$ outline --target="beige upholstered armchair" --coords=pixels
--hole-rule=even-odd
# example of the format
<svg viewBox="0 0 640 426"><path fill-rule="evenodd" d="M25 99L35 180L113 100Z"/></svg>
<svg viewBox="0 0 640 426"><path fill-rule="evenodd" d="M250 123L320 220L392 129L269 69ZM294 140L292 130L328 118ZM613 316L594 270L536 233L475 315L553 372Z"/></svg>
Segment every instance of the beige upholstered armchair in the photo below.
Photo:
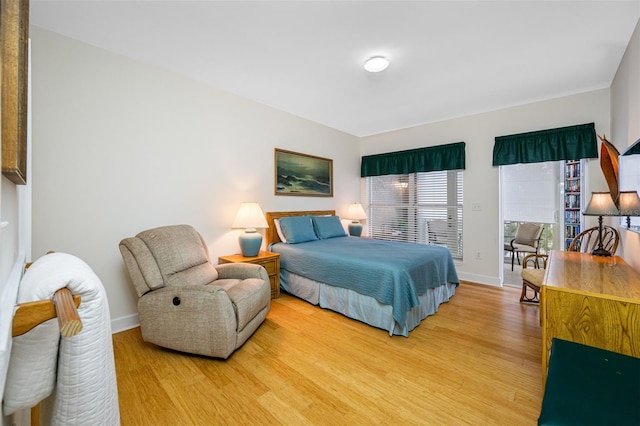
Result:
<svg viewBox="0 0 640 426"><path fill-rule="evenodd" d="M207 247L199 233L190 225L174 225L145 230L134 237L123 239L118 246L138 296L139 319L143 340L160 346L185 352L226 359L254 333L264 320L270 307L270 285L266 270L260 265L240 263L217 265L212 265Z"/></svg>
<svg viewBox="0 0 640 426"><path fill-rule="evenodd" d="M511 252L511 269L513 272L514 266L514 259L518 259L518 264L520 264L519 253L538 253L542 233L544 229L544 224L528 223L522 223L518 225L515 236L510 242L504 244L504 250Z"/></svg>

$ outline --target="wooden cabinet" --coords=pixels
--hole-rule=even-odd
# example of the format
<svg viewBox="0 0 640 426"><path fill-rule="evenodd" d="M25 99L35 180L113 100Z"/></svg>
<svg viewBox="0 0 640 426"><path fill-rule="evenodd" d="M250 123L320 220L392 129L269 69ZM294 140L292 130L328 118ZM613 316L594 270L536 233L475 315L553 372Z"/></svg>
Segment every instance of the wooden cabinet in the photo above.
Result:
<svg viewBox="0 0 640 426"><path fill-rule="evenodd" d="M260 251L258 255L254 257L245 257L241 254L236 254L218 257L218 264L231 263L249 263L262 265L266 270L269 277L271 288L271 298L273 299L279 297L280 293L280 257L279 253L275 253L264 251Z"/></svg>
<svg viewBox="0 0 640 426"><path fill-rule="evenodd" d="M618 256L604 257L578 252L552 251L547 266L541 290L542 356L542 376L545 381L551 341L554 337L640 358L640 274Z"/></svg>

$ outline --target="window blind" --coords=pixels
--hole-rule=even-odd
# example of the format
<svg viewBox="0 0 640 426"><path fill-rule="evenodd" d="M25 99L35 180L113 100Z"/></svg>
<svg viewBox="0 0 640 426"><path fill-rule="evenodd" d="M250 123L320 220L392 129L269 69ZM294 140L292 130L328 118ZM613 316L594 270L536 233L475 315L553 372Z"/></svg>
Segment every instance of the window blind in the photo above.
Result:
<svg viewBox="0 0 640 426"><path fill-rule="evenodd" d="M448 247L454 259L462 259L462 246L463 224L462 220L463 194L463 170L444 170L440 171L375 176L367 177L368 232L371 237L388 240L439 245Z"/></svg>
<svg viewBox="0 0 640 426"><path fill-rule="evenodd" d="M557 222L557 214L559 206L561 178L560 174L561 162L547 162L540 164L517 164L500 167L500 175L502 191L505 195L502 201L503 217L504 221L514 222L552 223Z"/></svg>

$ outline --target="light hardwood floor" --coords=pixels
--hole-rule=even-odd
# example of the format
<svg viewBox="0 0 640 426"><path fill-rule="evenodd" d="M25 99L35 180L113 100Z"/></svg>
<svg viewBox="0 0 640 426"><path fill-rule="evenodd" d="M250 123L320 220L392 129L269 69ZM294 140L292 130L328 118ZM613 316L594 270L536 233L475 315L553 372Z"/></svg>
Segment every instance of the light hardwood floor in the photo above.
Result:
<svg viewBox="0 0 640 426"><path fill-rule="evenodd" d="M114 334L114 346L122 425L424 425L536 425L542 398L541 365L541 334L537 306L520 305L518 288L501 288L463 283L453 298L411 332L408 338L395 336L302 301L285 293L275 300L265 322L249 340L226 361L174 352L143 342L138 328Z"/></svg>

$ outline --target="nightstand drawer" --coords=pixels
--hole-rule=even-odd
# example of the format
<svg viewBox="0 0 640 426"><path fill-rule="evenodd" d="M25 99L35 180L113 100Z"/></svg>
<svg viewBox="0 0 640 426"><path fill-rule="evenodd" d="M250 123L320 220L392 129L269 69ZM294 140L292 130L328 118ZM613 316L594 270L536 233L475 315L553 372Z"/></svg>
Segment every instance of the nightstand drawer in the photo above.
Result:
<svg viewBox="0 0 640 426"><path fill-rule="evenodd" d="M268 275L270 275L270 276L275 274L277 269L275 261L268 261L270 262L261 263L261 264L266 270Z"/></svg>
<svg viewBox="0 0 640 426"><path fill-rule="evenodd" d="M269 277L270 281L271 291L271 298L273 299L279 297L280 293L279 284L279 279L275 275Z"/></svg>

